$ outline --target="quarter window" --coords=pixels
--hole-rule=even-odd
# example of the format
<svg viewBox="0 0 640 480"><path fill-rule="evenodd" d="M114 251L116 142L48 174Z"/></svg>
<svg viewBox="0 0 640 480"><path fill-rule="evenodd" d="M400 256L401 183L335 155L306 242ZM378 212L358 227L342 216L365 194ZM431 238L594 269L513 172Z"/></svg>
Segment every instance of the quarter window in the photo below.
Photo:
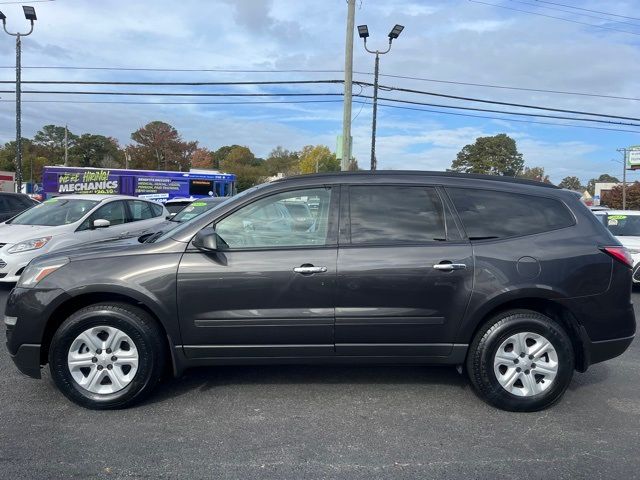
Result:
<svg viewBox="0 0 640 480"><path fill-rule="evenodd" d="M551 198L497 191L464 189L465 188L448 188L447 190L461 219L467 234L471 240L498 238L526 235L544 232L566 227L574 224L574 218L565 205L559 201Z"/></svg>
<svg viewBox="0 0 640 480"><path fill-rule="evenodd" d="M150 219L156 216L152 210L152 206L149 202L139 201L128 201L132 216L131 221L137 221Z"/></svg>
<svg viewBox="0 0 640 480"><path fill-rule="evenodd" d="M350 186L350 195L351 243L356 244L419 243L446 240L445 219L444 207L434 187L394 186Z"/></svg>
<svg viewBox="0 0 640 480"><path fill-rule="evenodd" d="M257 201L240 209L216 224L215 228L218 235L231 249L244 248L319 246L327 245L331 192L331 188L314 188L316 189L298 190L274 195ZM304 214L292 215L287 207L288 204L304 205Z"/></svg>

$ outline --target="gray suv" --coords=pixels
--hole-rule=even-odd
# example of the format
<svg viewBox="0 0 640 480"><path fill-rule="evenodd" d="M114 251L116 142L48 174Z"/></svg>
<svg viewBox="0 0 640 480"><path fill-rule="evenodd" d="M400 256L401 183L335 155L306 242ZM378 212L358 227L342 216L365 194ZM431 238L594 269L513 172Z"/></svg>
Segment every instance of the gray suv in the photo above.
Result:
<svg viewBox="0 0 640 480"><path fill-rule="evenodd" d="M631 300L631 259L623 247L571 192L535 182L498 177L420 172L375 172L301 176L260 185L187 222L134 246L110 245L46 255L31 262L9 296L5 319L8 349L17 367L28 376L39 377L41 366L48 363L54 382L68 398L88 408L121 408L140 400L167 374L179 375L185 368L202 365L321 363L445 364L463 367L480 396L495 407L517 411L542 410L562 397L575 371L584 372L590 365L622 354L635 337L635 320ZM308 205L292 222L286 205Z"/></svg>

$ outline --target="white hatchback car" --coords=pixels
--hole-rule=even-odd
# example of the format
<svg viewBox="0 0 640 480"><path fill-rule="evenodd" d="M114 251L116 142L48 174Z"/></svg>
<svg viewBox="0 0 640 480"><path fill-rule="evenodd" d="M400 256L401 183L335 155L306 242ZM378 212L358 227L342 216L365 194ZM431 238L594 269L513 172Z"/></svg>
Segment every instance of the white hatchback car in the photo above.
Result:
<svg viewBox="0 0 640 480"><path fill-rule="evenodd" d="M605 210L603 211L594 211L594 213L629 252L633 259L633 284L640 284L640 211L626 210Z"/></svg>
<svg viewBox="0 0 640 480"><path fill-rule="evenodd" d="M25 266L35 257L53 251L99 241L139 236L148 231L153 231L158 224L164 221L169 212L160 204L134 197L119 195L86 195L65 195L50 199L0 224L0 282L16 282Z"/></svg>

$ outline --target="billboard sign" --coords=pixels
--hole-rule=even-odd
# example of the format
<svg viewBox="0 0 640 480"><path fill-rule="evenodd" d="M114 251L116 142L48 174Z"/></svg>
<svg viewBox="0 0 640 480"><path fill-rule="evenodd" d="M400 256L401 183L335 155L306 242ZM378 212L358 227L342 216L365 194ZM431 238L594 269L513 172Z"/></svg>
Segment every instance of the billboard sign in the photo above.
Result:
<svg viewBox="0 0 640 480"><path fill-rule="evenodd" d="M631 146L626 149L626 156L627 164L628 168L633 169L640 169L640 146Z"/></svg>

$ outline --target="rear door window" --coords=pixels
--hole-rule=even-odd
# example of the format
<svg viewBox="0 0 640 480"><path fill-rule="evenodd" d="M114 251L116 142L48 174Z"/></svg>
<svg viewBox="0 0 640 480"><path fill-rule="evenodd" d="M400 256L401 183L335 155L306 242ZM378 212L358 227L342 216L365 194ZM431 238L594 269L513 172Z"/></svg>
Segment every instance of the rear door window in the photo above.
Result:
<svg viewBox="0 0 640 480"><path fill-rule="evenodd" d="M143 201L137 200L132 201L128 201L128 205L130 209L131 215L131 221L135 222L136 221L147 220L159 216L152 208L153 206L151 203Z"/></svg>
<svg viewBox="0 0 640 480"><path fill-rule="evenodd" d="M573 215L563 203L555 199L539 196L487 190L478 190L462 188L446 188L460 217L469 239L474 240L512 237L540 233L570 226L575 223Z"/></svg>
<svg viewBox="0 0 640 480"><path fill-rule="evenodd" d="M350 186L349 193L351 244L407 244L440 241L446 240L445 217L444 206L434 187L410 186Z"/></svg>

